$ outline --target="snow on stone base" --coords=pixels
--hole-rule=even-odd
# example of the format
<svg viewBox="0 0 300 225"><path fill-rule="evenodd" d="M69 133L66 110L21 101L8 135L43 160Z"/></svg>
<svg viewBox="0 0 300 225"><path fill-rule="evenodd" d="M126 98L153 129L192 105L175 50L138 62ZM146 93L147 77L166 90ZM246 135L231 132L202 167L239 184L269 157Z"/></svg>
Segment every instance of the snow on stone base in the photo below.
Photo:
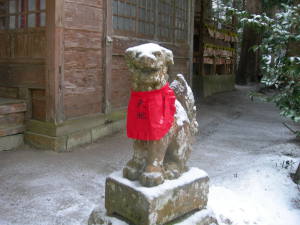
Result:
<svg viewBox="0 0 300 225"><path fill-rule="evenodd" d="M211 209L204 208L203 210L197 211L177 220L173 221L170 223L164 224L167 225L218 225L218 223L216 219L214 214ZM133 225L126 222L125 222L118 218L110 216L108 216L98 208L96 208L92 213L89 219L88 224L89 225Z"/></svg>
<svg viewBox="0 0 300 225"><path fill-rule="evenodd" d="M180 217L187 213L197 210L205 208L207 204L208 188L208 184L209 178L205 172L197 168L191 168L190 170L182 174L178 179L165 181L162 185L149 188L141 186L138 182L133 182L123 177L121 172L112 173L106 180L105 199L105 206L109 215L117 214L132 222L134 225L149 225L164 224Z"/></svg>

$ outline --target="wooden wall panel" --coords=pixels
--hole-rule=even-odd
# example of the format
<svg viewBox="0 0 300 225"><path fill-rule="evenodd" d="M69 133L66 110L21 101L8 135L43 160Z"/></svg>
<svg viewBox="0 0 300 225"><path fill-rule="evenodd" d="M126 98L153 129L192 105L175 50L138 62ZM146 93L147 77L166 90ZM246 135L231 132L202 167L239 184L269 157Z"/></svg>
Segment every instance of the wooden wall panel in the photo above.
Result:
<svg viewBox="0 0 300 225"><path fill-rule="evenodd" d="M46 36L44 31L42 32L33 32L28 35L28 39L27 54L28 57L33 58L45 59L46 57Z"/></svg>
<svg viewBox="0 0 300 225"><path fill-rule="evenodd" d="M130 72L129 72L123 56L113 56L112 60L112 64L111 91L111 101L112 107L114 110L126 107L127 105L130 94L130 87L131 83Z"/></svg>
<svg viewBox="0 0 300 225"><path fill-rule="evenodd" d="M1 87L0 85L0 96L6 98L18 98L18 88L5 87Z"/></svg>
<svg viewBox="0 0 300 225"><path fill-rule="evenodd" d="M24 58L28 56L27 51L28 53L28 34L24 32L17 32L13 34L12 33L11 38L12 54L12 58Z"/></svg>
<svg viewBox="0 0 300 225"><path fill-rule="evenodd" d="M102 84L103 82L102 71L95 68L92 68L88 69L75 69L65 70L65 81L64 83L65 95L74 94L78 94L82 93L83 94L96 92L103 88ZM100 94L99 97L101 96Z"/></svg>
<svg viewBox="0 0 300 225"><path fill-rule="evenodd" d="M95 0L66 0L64 6L64 82L63 86L64 100L64 113L66 119L97 113L102 113L102 109L104 94L103 52L103 17L103 1Z"/></svg>
<svg viewBox="0 0 300 225"><path fill-rule="evenodd" d="M83 30L87 30L92 31L99 32L100 30L103 26L103 10L101 7L102 3L99 7L89 5L85 2L80 3L70 2L65 2L65 28L69 28Z"/></svg>
<svg viewBox="0 0 300 225"><path fill-rule="evenodd" d="M36 59L45 60L46 56L46 38L44 29L36 29L38 30L24 31L4 31L0 32L0 59L1 61L5 60L9 63L18 61L26 59L29 64L31 60Z"/></svg>
<svg viewBox="0 0 300 225"><path fill-rule="evenodd" d="M41 89L33 89L31 90L31 94L32 100L31 98L32 110L32 118L36 119L37 120L42 120L42 121L46 120L46 103L45 90Z"/></svg>
<svg viewBox="0 0 300 225"><path fill-rule="evenodd" d="M189 60L184 58L175 58L174 61L174 65L170 67L169 73L170 77L171 80L175 79L175 78L178 73L183 74L186 78L187 80L187 75L189 71Z"/></svg>
<svg viewBox="0 0 300 225"><path fill-rule="evenodd" d="M64 96L64 100L65 106L64 104L65 110L65 114L66 118L72 118L87 115L95 114L101 112L101 95L98 94L104 90L100 89L90 93L78 93L68 94Z"/></svg>
<svg viewBox="0 0 300 225"><path fill-rule="evenodd" d="M8 66L1 64L0 63L0 68L2 67L6 67L8 71L6 72L8 73L0 73L0 82L1 86L8 87L20 87L25 88L23 87L32 88L44 88L45 86L45 65L33 64L11 64Z"/></svg>
<svg viewBox="0 0 300 225"><path fill-rule="evenodd" d="M0 59L3 58L9 58L11 54L10 53L10 46L9 42L10 44L9 34L7 33L0 33Z"/></svg>
<svg viewBox="0 0 300 225"><path fill-rule="evenodd" d="M102 68L102 52L101 50L87 49L71 48L73 49L65 49L64 59L64 64L65 70L68 70L74 68L80 68L84 69L93 68Z"/></svg>
<svg viewBox="0 0 300 225"><path fill-rule="evenodd" d="M33 102L29 93L31 88L38 88L44 91L45 87L45 78L46 70L45 66L46 62L46 36L44 28L38 28L38 29L7 31L1 31L0 36L0 84L2 88L0 92L0 97L9 97L20 98L26 100L28 111L26 117L31 119L31 111L35 111L32 115L34 119L44 119L44 115L36 113L37 105L35 99L34 105L30 104ZM45 100L42 105L41 110L45 110ZM10 91L5 94L3 90ZM33 106L34 110L31 110Z"/></svg>
<svg viewBox="0 0 300 225"><path fill-rule="evenodd" d="M102 44L103 40L102 39L103 37L101 32L95 32L76 30L66 29L64 32L65 44L65 48L76 48L95 49L102 49Z"/></svg>

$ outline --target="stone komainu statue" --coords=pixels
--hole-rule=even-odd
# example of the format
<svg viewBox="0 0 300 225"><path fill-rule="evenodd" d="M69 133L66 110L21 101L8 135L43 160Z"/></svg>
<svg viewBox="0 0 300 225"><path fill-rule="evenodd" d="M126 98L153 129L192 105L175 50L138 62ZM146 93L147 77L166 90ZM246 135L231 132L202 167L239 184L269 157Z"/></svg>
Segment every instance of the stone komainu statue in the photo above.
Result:
<svg viewBox="0 0 300 225"><path fill-rule="evenodd" d="M132 89L131 96L128 108L127 123L127 135L134 140L133 146L134 152L132 158L123 170L123 176L131 180L139 180L142 185L149 187L158 185L164 182L164 179L173 179L178 178L181 174L187 170L186 163L191 151L192 136L198 131L198 125L196 119L196 109L193 94L183 75L178 74L175 80L169 85L168 82L168 66L173 63L173 52L156 44L150 43L127 49L125 56L130 70L132 73Z"/></svg>

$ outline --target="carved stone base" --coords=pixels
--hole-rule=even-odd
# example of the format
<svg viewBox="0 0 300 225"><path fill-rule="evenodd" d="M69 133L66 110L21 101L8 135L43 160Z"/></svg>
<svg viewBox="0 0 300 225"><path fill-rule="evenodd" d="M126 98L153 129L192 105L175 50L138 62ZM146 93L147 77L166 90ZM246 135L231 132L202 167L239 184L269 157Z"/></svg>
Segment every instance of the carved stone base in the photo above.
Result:
<svg viewBox="0 0 300 225"><path fill-rule="evenodd" d="M137 182L133 182L123 178L121 172L116 172L109 176L106 180L105 206L107 210L107 215L116 215L120 216L131 223L137 225L156 225L165 224L181 217L188 213L203 209L207 206L209 184L208 186L209 178L205 172L197 168L191 168L190 170L182 174L178 179L172 180L167 180L161 185L149 188L143 187Z"/></svg>

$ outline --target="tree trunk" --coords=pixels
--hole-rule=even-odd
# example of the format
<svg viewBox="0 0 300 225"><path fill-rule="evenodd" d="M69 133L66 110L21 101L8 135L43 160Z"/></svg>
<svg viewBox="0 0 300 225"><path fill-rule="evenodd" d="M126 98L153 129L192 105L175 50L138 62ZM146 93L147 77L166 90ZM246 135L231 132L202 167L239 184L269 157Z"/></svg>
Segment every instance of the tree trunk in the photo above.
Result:
<svg viewBox="0 0 300 225"><path fill-rule="evenodd" d="M243 32L241 50L240 58L239 62L238 69L236 76L236 83L242 85L246 85L250 81L255 82L259 82L259 74L260 72L259 67L260 55L258 51L254 52L251 48L255 45L259 45L261 42L261 36L259 32L251 25L245 25ZM262 10L261 0L246 0L246 9L249 13L256 14L260 14Z"/></svg>

